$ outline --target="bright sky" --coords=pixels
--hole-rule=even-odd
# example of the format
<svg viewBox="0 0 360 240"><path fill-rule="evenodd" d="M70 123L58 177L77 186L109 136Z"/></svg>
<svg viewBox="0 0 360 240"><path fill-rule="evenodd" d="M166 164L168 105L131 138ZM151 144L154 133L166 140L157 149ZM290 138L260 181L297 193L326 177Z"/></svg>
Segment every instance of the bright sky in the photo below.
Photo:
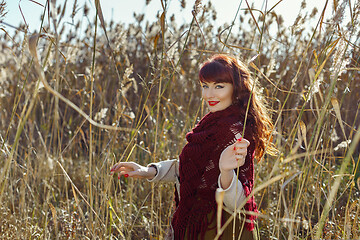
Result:
<svg viewBox="0 0 360 240"><path fill-rule="evenodd" d="M146 20L155 21L157 12L162 12L161 0L151 0L148 6L145 5L145 0L100 0L105 20L110 21L112 17L115 22L130 23L134 22L133 11L138 14L145 13ZM40 25L40 16L43 11L42 5L46 4L46 0L4 0L7 4L7 15L3 22L16 26L24 22L19 6L20 6L25 19L28 24L31 31L38 30ZM231 23L241 2L241 8L246 8L246 4L245 0L210 0L213 4L216 8L217 14L217 24L220 26L226 23ZM302 0L282 0L275 9L276 13L282 15L285 21L285 26L291 26L299 12L300 6ZM190 23L192 17L191 13L195 0L186 0L186 9L180 9L180 0L168 0L169 9L168 10L168 17L174 14L177 21L185 21ZM83 8L85 1L90 10L89 15L94 16L96 11L94 5L95 0L77 0L79 11L76 16L81 17L83 13ZM306 11L311 12L314 7L318 8L317 18L325 5L326 0L306 0L307 4ZM70 15L74 4L74 0L67 0L67 8L65 16L66 21L71 21ZM254 3L254 8L264 10L266 0L248 0L249 4ZM267 0L267 9L269 9L280 0ZM62 5L66 0L57 0L57 5ZM14 30L7 26L4 28L11 33ZM331 14L330 5L327 9L327 15ZM206 4L209 0L202 0Z"/></svg>

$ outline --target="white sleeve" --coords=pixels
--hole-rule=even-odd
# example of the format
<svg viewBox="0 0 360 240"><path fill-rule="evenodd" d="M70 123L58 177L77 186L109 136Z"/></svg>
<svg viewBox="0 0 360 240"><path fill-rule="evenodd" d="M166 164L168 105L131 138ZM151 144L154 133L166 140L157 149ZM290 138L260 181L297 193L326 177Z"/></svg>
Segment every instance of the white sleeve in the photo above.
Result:
<svg viewBox="0 0 360 240"><path fill-rule="evenodd" d="M233 171L234 174L230 185L227 189L223 189L221 186L220 178L221 176L221 172L218 179L218 183L219 189L217 190L223 191L225 192L223 201L224 205L232 211L234 211L235 207L235 203L236 201L236 206L237 208L245 201L246 197L240 180L237 180L237 184L236 181L237 177L235 173L235 171Z"/></svg>
<svg viewBox="0 0 360 240"><path fill-rule="evenodd" d="M150 182L156 182L160 181L165 182L177 182L179 174L179 166L178 159L171 159L173 160L168 160L155 163L152 163L146 166L150 167L151 166L156 168L157 172L157 173L154 178L150 179L147 180Z"/></svg>

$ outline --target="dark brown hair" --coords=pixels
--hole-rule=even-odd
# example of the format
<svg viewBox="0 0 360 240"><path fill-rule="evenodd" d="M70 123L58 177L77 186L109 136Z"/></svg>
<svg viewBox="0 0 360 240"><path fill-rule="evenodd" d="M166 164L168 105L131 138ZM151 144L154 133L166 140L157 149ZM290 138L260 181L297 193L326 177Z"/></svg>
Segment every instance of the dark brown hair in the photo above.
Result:
<svg viewBox="0 0 360 240"><path fill-rule="evenodd" d="M199 73L199 78L200 82L232 83L234 91L233 89L232 103L239 106L243 118L244 120L247 113L247 122L246 126L252 126L250 130L252 134L256 147L255 156L259 161L263 155L265 150L271 154L275 153L276 149L271 141L272 137L273 125L264 101L259 92L258 88L252 80L250 72L244 63L237 61L234 57L222 54L215 55L201 65Z"/></svg>

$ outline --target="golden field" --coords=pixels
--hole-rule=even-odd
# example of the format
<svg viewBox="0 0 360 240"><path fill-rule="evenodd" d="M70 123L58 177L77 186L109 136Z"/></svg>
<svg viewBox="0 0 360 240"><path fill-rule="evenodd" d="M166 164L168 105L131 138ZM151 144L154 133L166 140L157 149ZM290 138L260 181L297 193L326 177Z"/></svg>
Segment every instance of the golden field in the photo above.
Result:
<svg viewBox="0 0 360 240"><path fill-rule="evenodd" d="M291 29L284 27L282 17L276 14L277 6L262 11L244 3L234 18L234 25L214 27L217 18L214 6L208 3L195 2L192 22L180 24L177 20L180 16L167 14L167 4L180 4L163 0L164 9L159 12L157 21L148 23L141 14L134 15L134 22L128 25L104 21L101 15L94 19L87 18L87 6L81 6L81 11L59 2L45 6L53 8L52 15L45 9L39 35L32 35L25 26L19 26L14 34L9 34L8 27L2 21L7 7L2 0L0 11L0 179L0 239L163 239L173 210L174 185L170 184L151 184L146 181L120 178L108 175L110 168L116 161L134 161L144 164L177 157L186 142L185 135L206 112L206 106L202 103L197 74L200 63L214 53L230 53L247 62L268 103L275 127L272 139L280 153L276 156L265 155L255 166L255 198L260 210L258 225L262 239L360 239L359 151L360 125L359 109L360 97L360 1L334 1L332 6L324 4L324 9L307 9L305 2ZM65 32L64 8L71 8L78 17L73 27ZM334 12L330 19L315 16L325 10Z"/></svg>

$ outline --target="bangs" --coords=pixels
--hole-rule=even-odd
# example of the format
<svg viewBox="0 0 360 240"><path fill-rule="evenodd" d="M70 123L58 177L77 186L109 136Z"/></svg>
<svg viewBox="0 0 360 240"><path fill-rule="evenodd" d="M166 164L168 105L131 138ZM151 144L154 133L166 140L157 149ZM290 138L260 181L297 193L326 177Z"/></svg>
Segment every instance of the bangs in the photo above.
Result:
<svg viewBox="0 0 360 240"><path fill-rule="evenodd" d="M232 70L228 67L216 61L212 61L204 64L201 68L199 72L199 78L200 82L206 82L225 83L231 83L233 84L232 74Z"/></svg>

